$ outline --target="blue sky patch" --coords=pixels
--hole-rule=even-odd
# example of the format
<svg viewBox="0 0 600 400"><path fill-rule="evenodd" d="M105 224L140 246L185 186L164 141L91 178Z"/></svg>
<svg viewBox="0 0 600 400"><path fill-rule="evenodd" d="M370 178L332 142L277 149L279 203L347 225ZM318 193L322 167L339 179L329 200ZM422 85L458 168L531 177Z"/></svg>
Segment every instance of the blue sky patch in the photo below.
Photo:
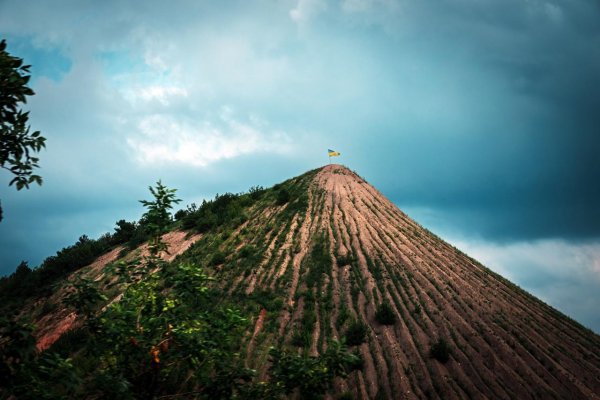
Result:
<svg viewBox="0 0 600 400"><path fill-rule="evenodd" d="M58 47L42 47L35 45L31 37L14 37L6 36L7 46L7 51L13 55L23 59L26 64L31 65L31 83L34 87L37 80L43 77L50 79L56 82L61 81L67 73L71 70L72 62Z"/></svg>

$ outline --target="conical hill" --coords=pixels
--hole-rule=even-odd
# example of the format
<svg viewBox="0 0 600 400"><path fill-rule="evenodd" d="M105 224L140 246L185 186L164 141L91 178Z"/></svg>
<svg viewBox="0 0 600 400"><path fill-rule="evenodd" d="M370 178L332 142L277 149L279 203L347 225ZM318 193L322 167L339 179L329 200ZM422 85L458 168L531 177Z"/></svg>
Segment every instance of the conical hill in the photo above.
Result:
<svg viewBox="0 0 600 400"><path fill-rule="evenodd" d="M492 399L555 398L596 398L600 390L600 342L599 337L488 269L414 222L361 177L341 165L328 165L312 175L288 183L298 191L305 190L296 201L307 202L305 211L291 203L277 208L266 208L243 228L255 233L250 243L257 247L265 247L264 257L257 266L242 274L225 264L222 271L233 292L271 290L284 295L285 304L281 312L269 312L265 318L273 320L277 327L265 344L278 340L305 347L313 354L321 353L330 338L344 338L353 320L362 321L368 326L365 342L359 345L365 367L340 386L354 390L358 398L488 398ZM382 303L390 304L396 321L389 326L379 322L375 314ZM449 362L443 363L432 357L431 351L441 341L449 351ZM256 360L261 363L259 351L251 349ZM259 234L263 227L273 227L265 234Z"/></svg>
<svg viewBox="0 0 600 400"><path fill-rule="evenodd" d="M345 380L337 377L330 398L344 394L357 399L598 399L600 391L600 337L488 269L419 225L354 172L340 165L328 165L264 190L256 189L229 214L235 223L215 224L215 215L198 213L184 217L182 229L191 229L172 254L176 261L188 261L204 266L232 301L258 305L251 316L251 324L244 339L245 363L263 375L268 373L269 347L277 346L312 355L323 354L332 339L343 340L363 358L362 370L352 372ZM107 273L96 263L97 279ZM124 255L114 249L111 262Z"/></svg>

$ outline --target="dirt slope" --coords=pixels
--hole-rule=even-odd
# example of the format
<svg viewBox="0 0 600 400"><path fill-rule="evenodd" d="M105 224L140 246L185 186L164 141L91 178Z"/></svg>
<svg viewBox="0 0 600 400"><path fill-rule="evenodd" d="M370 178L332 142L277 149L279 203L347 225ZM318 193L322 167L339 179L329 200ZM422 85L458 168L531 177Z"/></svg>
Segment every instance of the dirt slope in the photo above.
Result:
<svg viewBox="0 0 600 400"><path fill-rule="evenodd" d="M23 314L38 315L33 320L35 328L36 346L40 351L48 348L65 333L74 328L80 326L81 322L74 310L69 307L64 306L62 300L66 294L66 285L54 292L50 297L38 299L34 304L27 305L23 310ZM110 264L119 260L124 247L119 246L98 258L91 264L75 272L68 277L66 281L72 281L81 276L100 282L106 276L106 267ZM175 231L164 234L162 238L168 247L168 254L164 253L160 256L167 261L171 261L184 252L196 241L200 238L200 235L190 235L182 231ZM121 260L129 260L137 256L148 255L147 245L144 244L137 249L126 254ZM109 290L107 286L112 284L114 280L109 278L104 286L104 292L108 294L113 293L118 298L122 288Z"/></svg>
<svg viewBox="0 0 600 400"><path fill-rule="evenodd" d="M338 165L330 165L321 169L308 184L308 208L305 213L279 218L285 211L285 206L270 211L268 217L251 220L246 228L258 234L249 241L259 247L264 243L265 250L262 262L243 277L231 268L232 292L243 289L247 294L257 290L272 289L284 294L285 306L280 313L261 314L257 328L267 326L270 318L277 327L271 336L265 335L263 347L280 340L295 347L294 335L306 326L313 330L306 351L314 355L325 349L329 338L344 336L349 318L355 318L368 323L368 340L358 347L365 361L363 370L338 383L338 391L351 391L356 398L527 399L598 399L600 391L600 338L591 332L489 270L415 223L379 192L350 170ZM316 277L310 271L318 266L309 256L317 241L326 242L332 265L318 270L322 282L314 288L306 284ZM385 299L392 305L397 321L391 326L380 325L375 318L376 307ZM439 339L445 339L452 351L450 361L444 364L430 357L430 348ZM254 334L250 351L256 361L255 367L260 368L265 358ZM307 326L307 313L315 320ZM261 236L265 226L271 226L271 230Z"/></svg>

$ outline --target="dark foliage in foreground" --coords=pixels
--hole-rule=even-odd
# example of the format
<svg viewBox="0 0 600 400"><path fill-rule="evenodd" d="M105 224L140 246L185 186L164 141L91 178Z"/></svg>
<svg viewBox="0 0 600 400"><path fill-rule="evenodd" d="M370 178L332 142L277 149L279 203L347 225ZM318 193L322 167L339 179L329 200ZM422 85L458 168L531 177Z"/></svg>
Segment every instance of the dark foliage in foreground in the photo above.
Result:
<svg viewBox="0 0 600 400"><path fill-rule="evenodd" d="M259 382L255 371L244 367L244 349L239 340L250 327L243 312L230 303L218 289L209 289L211 279L200 266L185 262L168 264L159 257L166 248L160 237L170 219L164 215L177 200L173 191L163 188L152 192L156 200L143 202L148 209L142 218L154 224L154 234L149 242L149 255L128 264L122 262L112 267L112 274L118 277L124 291L122 299L109 305L94 281L82 278L72 283L63 302L85 318L83 326L64 335L49 350L37 355L31 326L5 319L0 327L0 398L16 397L22 399L87 398L149 399L172 396L203 399L278 399L295 392L305 399L318 399L329 389L334 376L345 376L352 370L361 367L361 359L336 342L331 342L323 356L312 357L290 353L282 349L271 348L269 378ZM24 265L18 273L30 274Z"/></svg>

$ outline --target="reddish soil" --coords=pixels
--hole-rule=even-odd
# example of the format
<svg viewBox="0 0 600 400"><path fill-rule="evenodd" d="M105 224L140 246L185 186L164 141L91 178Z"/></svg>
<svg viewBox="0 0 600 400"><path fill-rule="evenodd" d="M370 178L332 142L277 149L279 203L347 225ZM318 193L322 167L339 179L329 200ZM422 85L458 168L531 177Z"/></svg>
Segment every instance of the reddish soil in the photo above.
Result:
<svg viewBox="0 0 600 400"><path fill-rule="evenodd" d="M182 231L174 231L164 234L162 237L163 242L167 244L168 252L161 253L161 258L169 262L174 260L179 255L183 253L202 236L199 234L189 236L189 233ZM138 253L142 257L149 256L148 245L144 244L134 251L133 253Z"/></svg>
<svg viewBox="0 0 600 400"><path fill-rule="evenodd" d="M255 345L257 337L261 330L262 330L265 319L267 316L267 310L263 308L260 312L255 324L254 332L248 344L247 349L247 356L249 359L252 355Z"/></svg>
<svg viewBox="0 0 600 400"><path fill-rule="evenodd" d="M600 338L492 272L417 224L359 176L342 166L330 164L319 171L309 188L309 205L305 215L295 214L288 232L281 224L270 237L264 259L248 278L236 276L236 282L247 287L249 293L259 288L284 289L287 303L279 315L279 332L288 344L299 327L307 306L304 297L306 276L313 265L304 263L319 232L326 232L333 261L332 270L325 276L314 306L317 316L308 352L314 355L325 349L330 338L344 336L346 325L338 326L337 320L342 311L367 323L369 331L367 342L357 346L365 362L362 371L352 373L346 380L335 380L338 392L350 390L356 398L512 399L533 398L598 399L600 391ZM384 327L375 320L376 308L384 299L391 304L397 319L394 325ZM445 339L451 350L450 360L445 365L430 356L430 348L439 339ZM248 227L259 232L266 222L262 219L249 222ZM347 254L354 260L340 266L336 260ZM328 311L324 295L329 289L332 295ZM267 222L276 221L277 209ZM265 238L257 237L256 244Z"/></svg>
<svg viewBox="0 0 600 400"><path fill-rule="evenodd" d="M43 351L52 345L55 341L59 339L61 335L80 324L75 322L77 316L75 312L70 312L66 309L57 314L48 314L38 321L38 326L42 327L37 332L37 341L36 346L39 351Z"/></svg>
<svg viewBox="0 0 600 400"><path fill-rule="evenodd" d="M49 313L38 312L38 316L34 322L36 329L34 333L37 348L41 351L46 349L59 339L62 334L80 325L81 321L77 318L77 314L70 308L62 306L62 299L67 291L63 288L56 291L52 296L38 301L34 304L29 305L24 308L30 314L35 307L43 311L43 304L52 305L58 309ZM124 247L119 246L98 258L91 264L73 273L67 280L71 281L82 275L100 282L103 278L106 266L117 260ZM168 246L168 254L162 254L162 258L167 261L171 261L184 252L196 241L202 236L200 235L188 236L187 232L176 231L165 234L162 239ZM147 255L147 245L143 245L131 253ZM118 301L119 295L110 302ZM129 254L125 259L132 258Z"/></svg>

